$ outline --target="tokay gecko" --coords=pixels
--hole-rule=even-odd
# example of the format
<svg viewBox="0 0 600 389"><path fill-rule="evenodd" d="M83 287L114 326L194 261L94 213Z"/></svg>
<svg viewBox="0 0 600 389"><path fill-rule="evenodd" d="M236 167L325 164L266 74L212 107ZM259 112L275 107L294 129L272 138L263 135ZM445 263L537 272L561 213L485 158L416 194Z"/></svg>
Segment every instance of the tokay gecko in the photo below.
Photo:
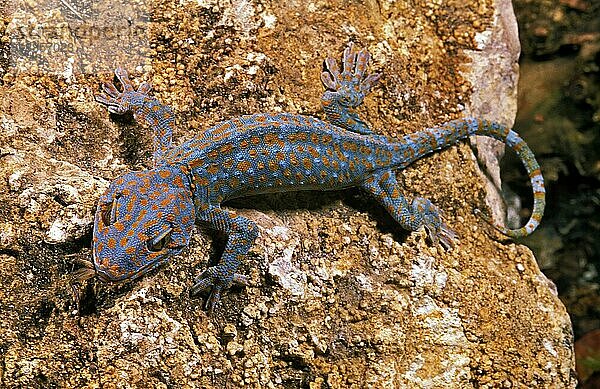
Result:
<svg viewBox="0 0 600 389"><path fill-rule="evenodd" d="M135 91L124 69L117 68L115 73L122 86L122 93L111 83L103 83L103 93L95 98L113 114L133 113L138 120L145 120L154 131L154 169L130 172L115 179L100 199L96 210L93 234L93 263L76 273L75 278L80 281L93 276L112 282L136 279L159 266L188 246L195 223L203 223L228 235L221 260L198 276L191 288L191 293L210 292L205 306L212 311L222 292L235 283L248 285L247 277L236 272L258 235L258 228L254 222L220 206L223 201L247 195L295 190L333 190L358 185L379 201L401 227L412 232L424 227L431 242L449 249L457 237L442 220L440 210L426 198L417 197L411 201L402 195L393 170L403 169L426 154L452 145L472 135L487 136L504 142L518 154L530 177L534 198L532 216L523 228L509 229L485 219L506 236L516 238L528 235L537 227L543 214L545 199L544 182L538 165L531 150L515 132L499 124L473 118L460 119L404 136L396 143L373 133L355 110L379 79L381 74L366 74L370 55L366 49L358 50L351 42L343 54L342 69L333 58L326 59L321 79L326 88L321 101L327 120L287 113L247 115L218 123L200 135L175 147L171 142L174 120L173 110L147 94L152 87L144 82Z"/></svg>

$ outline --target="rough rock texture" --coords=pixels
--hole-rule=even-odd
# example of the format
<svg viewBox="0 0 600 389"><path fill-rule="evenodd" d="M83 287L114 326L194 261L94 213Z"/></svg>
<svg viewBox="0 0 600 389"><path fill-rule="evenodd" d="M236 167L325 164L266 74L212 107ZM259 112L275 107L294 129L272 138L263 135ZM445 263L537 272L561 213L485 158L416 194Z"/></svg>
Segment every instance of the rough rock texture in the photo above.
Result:
<svg viewBox="0 0 600 389"><path fill-rule="evenodd" d="M154 2L14 2L2 9L0 49L1 79L0 218L0 387L271 387L275 388L418 387L569 387L575 386L571 326L563 306L527 248L501 239L471 213L474 208L485 208L483 182L471 149L465 144L432 156L399 173L408 194L428 196L444 210L449 225L461 236L456 248L448 252L430 246L422 233L403 233L384 211L359 190L325 193L287 193L238 201L235 206L259 224L260 235L243 270L250 274L254 286L228 292L215 315L207 318L200 299L187 296L191 281L217 254L223 238L202 230L195 234L189 250L158 271L134 283L112 286L93 281L79 288L81 304L77 312L68 279L76 261L89 259L93 205L110 180L122 172L148 166L152 143L145 127L123 120L113 120L93 100L93 93L117 63L154 85L155 95L175 108L179 121L177 140L189 137L218 120L256 111L290 111L319 116L321 60L328 55L337 57L350 39L369 47L376 67L385 73L381 86L369 97L361 112L378 132L394 137L463 115L467 111L488 113L488 118L509 122L514 112L487 110L479 102L515 101L513 92L499 95L471 84L461 76L482 67L466 55L489 50L499 59L511 44L493 34L501 20L511 20L507 10L488 1L347 2L163 1ZM486 73L503 75L495 85L514 88L514 68L490 65ZM472 89L484 94L474 99Z"/></svg>

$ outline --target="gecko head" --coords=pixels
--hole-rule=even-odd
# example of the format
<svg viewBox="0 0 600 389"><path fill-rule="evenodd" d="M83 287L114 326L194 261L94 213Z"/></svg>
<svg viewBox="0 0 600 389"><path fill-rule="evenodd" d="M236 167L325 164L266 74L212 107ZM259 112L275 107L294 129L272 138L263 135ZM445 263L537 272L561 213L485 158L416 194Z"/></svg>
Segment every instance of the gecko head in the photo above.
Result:
<svg viewBox="0 0 600 389"><path fill-rule="evenodd" d="M182 251L188 244L194 224L195 212L191 193L185 176L178 167L164 167L152 170L132 172L123 175L114 180L100 199L96 210L93 235L93 260L97 275L101 280L115 282L137 278L165 262L172 256Z"/></svg>

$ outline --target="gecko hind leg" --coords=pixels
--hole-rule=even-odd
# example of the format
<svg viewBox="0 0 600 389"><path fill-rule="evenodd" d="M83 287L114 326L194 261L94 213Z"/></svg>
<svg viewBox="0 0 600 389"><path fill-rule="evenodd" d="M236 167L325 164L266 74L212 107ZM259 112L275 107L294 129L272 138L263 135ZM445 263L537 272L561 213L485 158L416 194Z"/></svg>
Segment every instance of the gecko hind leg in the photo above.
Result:
<svg viewBox="0 0 600 389"><path fill-rule="evenodd" d="M423 226L427 233L428 237L434 245L440 244L446 250L452 248L457 237L456 233L453 231L443 222L439 208L433 204L430 200L420 197L414 198L411 204L401 193L394 174L390 169L385 171L379 172L363 182L361 186L375 197L386 209L397 222L405 229L412 231L416 231Z"/></svg>
<svg viewBox="0 0 600 389"><path fill-rule="evenodd" d="M350 131L367 135L373 134L365 122L361 120L355 110L363 101L366 96L381 77L380 73L365 75L370 57L370 53L364 48L359 51L351 41L343 53L343 69L341 73L336 59L328 57L325 62L325 69L321 74L321 80L327 89L322 96L322 105L328 121Z"/></svg>

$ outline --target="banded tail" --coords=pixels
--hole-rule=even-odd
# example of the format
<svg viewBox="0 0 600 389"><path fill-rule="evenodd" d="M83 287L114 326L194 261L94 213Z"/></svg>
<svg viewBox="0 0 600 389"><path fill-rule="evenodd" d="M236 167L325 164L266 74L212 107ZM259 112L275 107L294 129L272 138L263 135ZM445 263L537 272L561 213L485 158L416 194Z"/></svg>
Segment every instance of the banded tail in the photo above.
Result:
<svg viewBox="0 0 600 389"><path fill-rule="evenodd" d="M481 135L490 137L503 142L509 147L516 152L525 167L531 182L534 200L532 213L527 223L519 229L509 229L496 223L488 217L478 212L485 220L506 236L513 238L520 238L531 234L538 226L544 213L545 203L545 195L544 180L534 154L522 138L514 131L497 123L473 118L465 118L445 123L440 126L431 128L404 136L403 142L394 145L395 160L394 165L400 167L404 167L425 155L440 149L448 147L473 135Z"/></svg>

